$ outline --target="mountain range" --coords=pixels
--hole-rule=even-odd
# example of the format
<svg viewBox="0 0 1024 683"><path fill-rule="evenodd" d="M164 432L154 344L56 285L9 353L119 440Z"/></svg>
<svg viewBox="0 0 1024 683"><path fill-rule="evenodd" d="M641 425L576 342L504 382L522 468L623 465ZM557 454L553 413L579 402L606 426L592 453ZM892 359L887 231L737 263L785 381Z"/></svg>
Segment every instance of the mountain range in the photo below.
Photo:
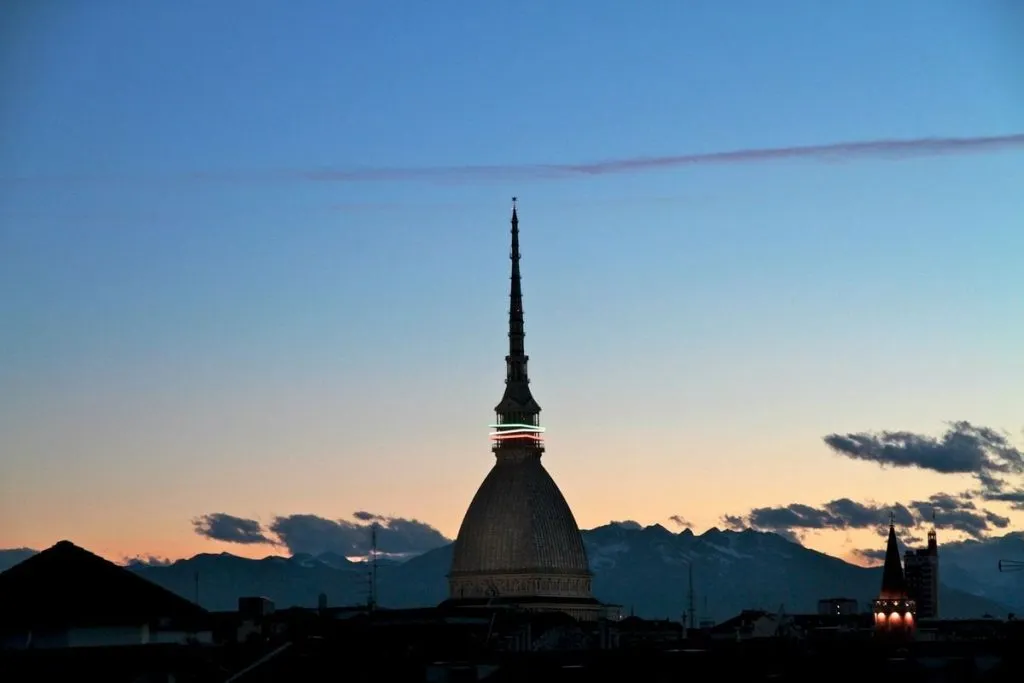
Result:
<svg viewBox="0 0 1024 683"><path fill-rule="evenodd" d="M821 597L851 597L864 605L879 591L881 568L864 568L807 548L769 532L710 530L698 536L688 529L676 534L659 525L645 527L630 522L614 523L582 532L593 572L595 597L643 617L677 619L688 609L691 564L697 617L721 621L745 609L758 608L799 613L814 612ZM371 586L369 566L335 554L275 556L254 560L223 553L198 555L168 564L130 561L128 567L148 579L213 610L234 610L240 596L263 595L279 606L314 606L323 592L331 605L361 604L366 601ZM1024 559L1024 533L1017 532L981 541L963 541L940 546L940 608L943 618L961 618L1024 612L1024 573L998 573L998 559ZM448 596L445 576L452 560L450 543L403 562L383 560L377 562L377 592L380 605L396 608L435 605ZM0 550L0 571L26 558L35 551L24 549Z"/></svg>

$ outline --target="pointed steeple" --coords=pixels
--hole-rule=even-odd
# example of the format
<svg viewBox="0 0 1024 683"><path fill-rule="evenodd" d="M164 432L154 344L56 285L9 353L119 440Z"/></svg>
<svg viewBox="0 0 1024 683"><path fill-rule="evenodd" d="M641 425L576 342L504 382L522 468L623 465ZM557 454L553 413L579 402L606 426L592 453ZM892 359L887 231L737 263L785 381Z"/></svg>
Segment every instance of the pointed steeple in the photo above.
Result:
<svg viewBox="0 0 1024 683"><path fill-rule="evenodd" d="M887 599L901 599L907 597L905 577L903 571L894 524L894 515L891 515L883 573L880 597Z"/></svg>
<svg viewBox="0 0 1024 683"><path fill-rule="evenodd" d="M511 271L509 325L509 357L510 362L508 380L520 380L528 383L525 348L524 314L520 266L520 257L518 219L516 202L517 198L513 196L512 203L511 230Z"/></svg>
<svg viewBox="0 0 1024 683"><path fill-rule="evenodd" d="M495 409L499 424L538 425L541 408L533 397L529 387L528 360L525 349L524 313L520 265L519 223L515 196L513 198L511 225L511 268L509 326L509 352L506 358L506 386L503 397ZM503 445L503 441L498 440L495 445L496 450ZM537 448L541 448L539 439L533 444Z"/></svg>

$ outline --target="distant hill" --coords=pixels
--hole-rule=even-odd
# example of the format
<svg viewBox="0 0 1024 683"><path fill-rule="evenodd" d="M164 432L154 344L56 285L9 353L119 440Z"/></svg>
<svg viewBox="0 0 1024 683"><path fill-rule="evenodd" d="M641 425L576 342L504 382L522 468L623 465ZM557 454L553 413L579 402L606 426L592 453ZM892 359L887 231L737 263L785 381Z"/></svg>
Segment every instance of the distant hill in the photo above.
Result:
<svg viewBox="0 0 1024 683"><path fill-rule="evenodd" d="M0 549L0 573L27 559L39 551L27 548L18 548L16 549Z"/></svg>
<svg viewBox="0 0 1024 683"><path fill-rule="evenodd" d="M1024 561L1024 532L1013 532L1001 537L994 537L979 541L963 541L940 545L940 579L946 583L974 595L1005 603L1019 615L1024 615L1024 572L1003 573L998 571L998 564L1001 559Z"/></svg>
<svg viewBox="0 0 1024 683"><path fill-rule="evenodd" d="M594 592L602 600L615 602L641 616L678 618L688 606L688 565L693 564L696 612L720 622L744 609L759 608L774 611L781 608L790 613L815 612L819 598L848 597L858 600L862 606L877 595L881 581L881 568L863 568L791 542L775 534L750 530L738 532L712 529L698 536L688 530L675 534L658 525L637 529L610 524L583 534L595 576ZM1009 608L997 601L971 595L943 584L940 588L941 614L949 619L984 615L1005 616Z"/></svg>
<svg viewBox="0 0 1024 683"><path fill-rule="evenodd" d="M876 595L882 578L880 568L863 568L785 540L776 534L749 530L738 532L712 529L698 536L687 530L676 534L658 525L647 527L617 523L582 532L595 577L595 596L644 617L678 619L687 607L689 566L692 562L697 613L720 621L748 608L780 609L793 613L814 612L820 597L852 597L864 604ZM334 554L247 559L225 554L203 554L165 566L136 563L130 567L147 578L190 599L197 598L204 607L214 610L235 610L239 596L263 595L279 606L316 606L320 594L325 592L331 605L365 603L369 588L368 566ZM940 595L942 617L1004 616L1011 611L1024 612L1020 605L1024 574L998 574L994 558L1024 556L1023 534L1010 534L1004 537L941 546ZM400 563L389 561L378 562L378 601L386 607L432 606L447 597L446 575L451 561L451 544ZM0 551L0 569L14 557L26 558L33 550Z"/></svg>

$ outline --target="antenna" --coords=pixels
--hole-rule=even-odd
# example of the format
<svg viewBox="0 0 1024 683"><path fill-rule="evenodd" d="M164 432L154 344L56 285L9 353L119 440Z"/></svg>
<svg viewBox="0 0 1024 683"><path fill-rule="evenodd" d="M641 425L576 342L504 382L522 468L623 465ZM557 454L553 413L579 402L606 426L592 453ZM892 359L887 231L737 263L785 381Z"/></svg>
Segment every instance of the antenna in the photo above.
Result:
<svg viewBox="0 0 1024 683"><path fill-rule="evenodd" d="M371 565L370 569L368 606L371 611L375 610L377 606L377 521L371 525L371 552L370 559Z"/></svg>
<svg viewBox="0 0 1024 683"><path fill-rule="evenodd" d="M999 572L1015 572L1024 570L1024 561L1010 560L1002 559L998 561L998 568Z"/></svg>
<svg viewBox="0 0 1024 683"><path fill-rule="evenodd" d="M689 573L688 577L689 581L688 608L688 620L690 628L697 628L697 625L695 613L695 598L693 578L693 567L691 562L689 565Z"/></svg>

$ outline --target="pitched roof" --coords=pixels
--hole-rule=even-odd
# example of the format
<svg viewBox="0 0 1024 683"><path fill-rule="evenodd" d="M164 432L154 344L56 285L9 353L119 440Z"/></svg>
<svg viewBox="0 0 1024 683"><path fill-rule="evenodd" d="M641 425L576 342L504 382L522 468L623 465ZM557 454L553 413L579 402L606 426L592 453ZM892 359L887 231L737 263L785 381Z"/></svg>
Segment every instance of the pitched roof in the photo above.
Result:
<svg viewBox="0 0 1024 683"><path fill-rule="evenodd" d="M67 541L62 541L0 574L0 626L23 628L107 625L134 625L167 619L176 626L191 626L204 624L209 616L208 612L192 602L145 579L130 570L117 565Z"/></svg>

